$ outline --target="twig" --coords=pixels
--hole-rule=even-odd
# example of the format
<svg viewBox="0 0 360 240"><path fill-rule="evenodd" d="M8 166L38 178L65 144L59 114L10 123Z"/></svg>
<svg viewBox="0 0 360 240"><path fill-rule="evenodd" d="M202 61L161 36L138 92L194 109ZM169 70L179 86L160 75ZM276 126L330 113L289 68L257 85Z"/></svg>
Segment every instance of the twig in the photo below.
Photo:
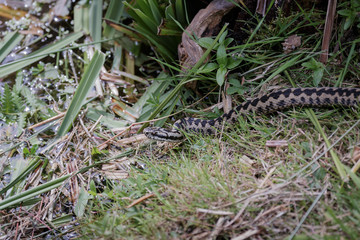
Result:
<svg viewBox="0 0 360 240"><path fill-rule="evenodd" d="M325 26L322 43L322 52L320 56L319 61L323 63L324 64L326 64L328 59L329 48L331 36L335 14L336 7L337 3L337 0L329 0L328 3L327 13L326 18Z"/></svg>
<svg viewBox="0 0 360 240"><path fill-rule="evenodd" d="M141 197L138 199L134 201L129 205L125 208L130 208L142 202L151 197L155 196L155 194L153 193L151 193L146 195L142 197Z"/></svg>
<svg viewBox="0 0 360 240"><path fill-rule="evenodd" d="M303 223L306 219L307 217L311 212L317 203L323 195L327 189L329 184L326 184L323 189L322 191L316 198L312 204L304 215L301 219L299 223L291 234L289 238L289 240L292 240L297 232L300 228Z"/></svg>

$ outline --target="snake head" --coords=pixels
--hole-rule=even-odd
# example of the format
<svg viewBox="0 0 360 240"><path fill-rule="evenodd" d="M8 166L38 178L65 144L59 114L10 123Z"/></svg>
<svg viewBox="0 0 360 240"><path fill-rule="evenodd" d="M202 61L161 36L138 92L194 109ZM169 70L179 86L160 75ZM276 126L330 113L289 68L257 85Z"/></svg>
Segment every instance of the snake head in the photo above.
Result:
<svg viewBox="0 0 360 240"><path fill-rule="evenodd" d="M159 141L165 141L178 142L183 140L184 136L181 132L175 129L167 129L159 127L148 127L144 129L143 132L148 138L153 139Z"/></svg>

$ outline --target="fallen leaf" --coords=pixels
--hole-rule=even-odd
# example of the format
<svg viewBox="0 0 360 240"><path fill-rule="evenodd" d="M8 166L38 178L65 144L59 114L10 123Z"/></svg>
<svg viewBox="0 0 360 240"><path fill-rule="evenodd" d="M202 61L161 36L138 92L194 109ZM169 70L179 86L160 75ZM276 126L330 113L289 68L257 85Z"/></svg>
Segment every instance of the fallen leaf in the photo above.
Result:
<svg viewBox="0 0 360 240"><path fill-rule="evenodd" d="M297 36L296 34L294 35L292 35L286 39L285 40L283 44L282 42L284 52L287 53L289 53L296 49L295 48L300 46L301 44L301 36Z"/></svg>

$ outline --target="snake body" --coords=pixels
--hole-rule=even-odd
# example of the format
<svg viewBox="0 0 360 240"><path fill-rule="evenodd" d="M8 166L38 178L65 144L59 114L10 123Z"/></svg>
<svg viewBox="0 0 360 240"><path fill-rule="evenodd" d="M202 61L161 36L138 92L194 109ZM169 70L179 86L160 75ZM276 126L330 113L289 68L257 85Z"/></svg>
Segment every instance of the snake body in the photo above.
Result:
<svg viewBox="0 0 360 240"><path fill-rule="evenodd" d="M182 132L191 132L206 135L214 135L217 131L221 129L224 123L233 124L236 122L240 114L246 114L254 112L260 114L269 113L291 107L299 106L314 107L320 107L336 105L347 106L354 106L360 104L360 88L345 88L323 87L317 88L292 88L280 90L246 101L230 111L215 119L211 120L207 120L195 118L184 118L179 120L174 123L172 129L168 129L156 127L149 127L144 130L144 134L149 138L161 141L179 141L183 140L184 136Z"/></svg>

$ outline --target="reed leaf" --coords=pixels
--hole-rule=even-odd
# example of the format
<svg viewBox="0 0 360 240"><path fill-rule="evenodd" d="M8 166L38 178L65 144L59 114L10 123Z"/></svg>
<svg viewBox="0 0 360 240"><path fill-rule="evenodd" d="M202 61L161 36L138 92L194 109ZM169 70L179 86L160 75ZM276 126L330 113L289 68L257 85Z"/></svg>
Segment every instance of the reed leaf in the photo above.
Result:
<svg viewBox="0 0 360 240"><path fill-rule="evenodd" d="M0 210L4 209L11 206L19 204L36 196L49 191L62 185L64 181L70 177L71 175L69 174L64 176L33 188L28 190L21 193L0 201Z"/></svg>
<svg viewBox="0 0 360 240"><path fill-rule="evenodd" d="M84 35L80 32L76 32L69 35L63 39L49 45L34 52L27 57L10 63L6 64L0 66L0 78L4 77L25 67L33 63L38 61L52 53L60 52L65 46L70 44L78 39Z"/></svg>
<svg viewBox="0 0 360 240"><path fill-rule="evenodd" d="M61 125L57 134L57 137L61 137L65 135L68 130L71 126L73 122L85 101L86 98L90 90L93 86L97 78L104 63L105 59L105 55L97 50L85 71L77 89L71 102L68 110Z"/></svg>

